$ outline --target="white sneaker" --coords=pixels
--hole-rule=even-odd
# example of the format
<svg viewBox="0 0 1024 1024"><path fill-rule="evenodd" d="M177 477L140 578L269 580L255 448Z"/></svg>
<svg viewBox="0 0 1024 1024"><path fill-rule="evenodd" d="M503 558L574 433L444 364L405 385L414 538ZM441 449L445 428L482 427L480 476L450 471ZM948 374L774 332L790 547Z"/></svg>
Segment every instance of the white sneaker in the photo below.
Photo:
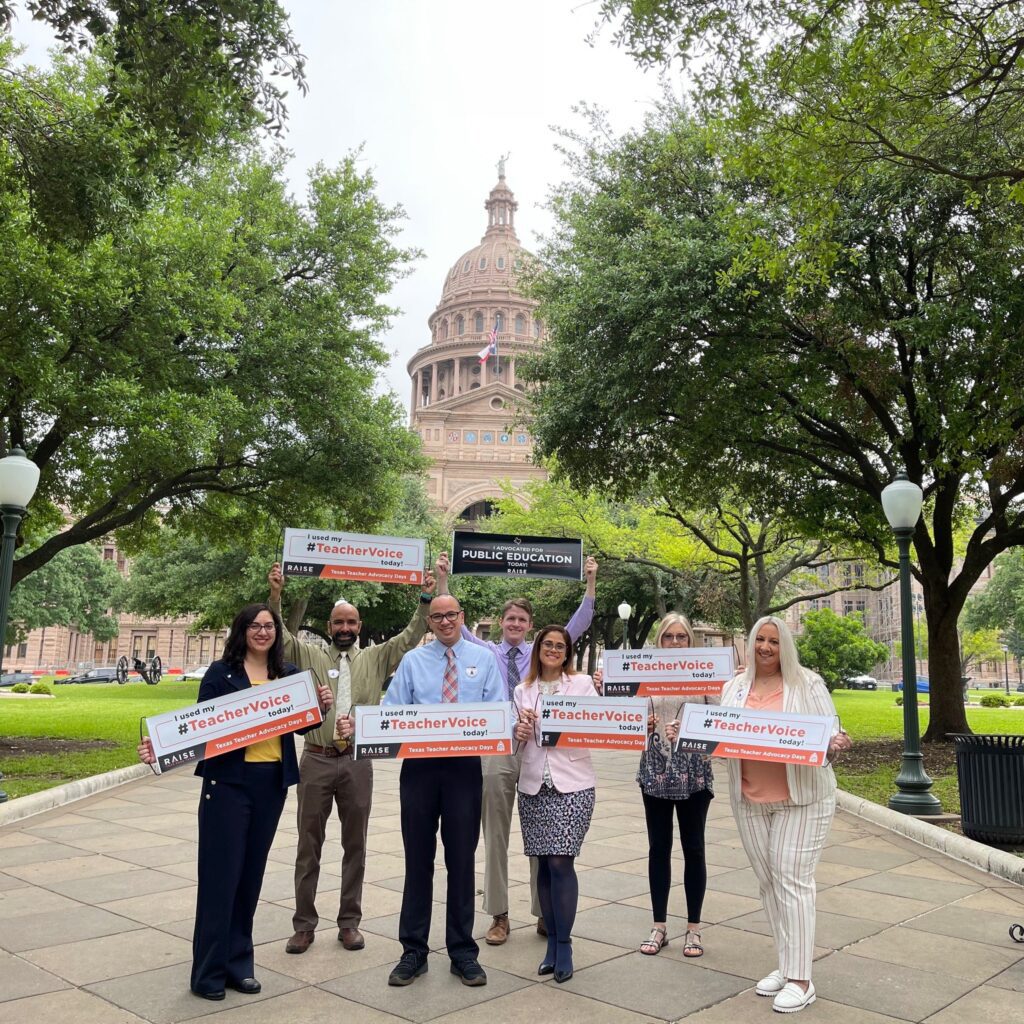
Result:
<svg viewBox="0 0 1024 1024"><path fill-rule="evenodd" d="M756 994L759 996L774 996L782 990L786 983L785 976L778 970L776 970L758 982L756 986Z"/></svg>
<svg viewBox="0 0 1024 1024"><path fill-rule="evenodd" d="M777 1012L784 1013L790 1013L797 1012L808 1006L815 1001L816 996L813 984L809 982L806 992L794 982L788 982L774 999L772 1009Z"/></svg>

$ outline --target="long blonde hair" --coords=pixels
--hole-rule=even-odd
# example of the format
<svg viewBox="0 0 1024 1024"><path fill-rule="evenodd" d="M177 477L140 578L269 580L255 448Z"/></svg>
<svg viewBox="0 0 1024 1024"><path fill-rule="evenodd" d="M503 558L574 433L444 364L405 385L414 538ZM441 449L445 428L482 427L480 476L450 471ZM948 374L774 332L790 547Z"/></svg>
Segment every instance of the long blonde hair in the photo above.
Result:
<svg viewBox="0 0 1024 1024"><path fill-rule="evenodd" d="M803 686L806 681L806 672L800 663L798 651L790 629L782 619L768 614L757 620L748 635L746 656L747 664L743 674L744 682L752 683L756 672L755 651L755 643L757 635L765 625L772 625L778 630L779 642L780 664L784 685L791 686Z"/></svg>
<svg viewBox="0 0 1024 1024"><path fill-rule="evenodd" d="M660 647L664 633L672 626L681 626L686 632L689 639L688 643L691 647L695 646L695 634L692 626L688 618L683 614L676 612L668 612L661 621L657 630L654 643L654 647Z"/></svg>

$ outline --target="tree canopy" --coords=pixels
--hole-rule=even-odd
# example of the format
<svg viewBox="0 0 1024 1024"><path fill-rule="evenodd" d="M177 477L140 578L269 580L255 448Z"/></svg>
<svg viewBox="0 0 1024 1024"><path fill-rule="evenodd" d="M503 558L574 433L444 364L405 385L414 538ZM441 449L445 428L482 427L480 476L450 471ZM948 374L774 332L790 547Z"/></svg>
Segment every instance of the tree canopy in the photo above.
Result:
<svg viewBox="0 0 1024 1024"><path fill-rule="evenodd" d="M801 663L819 673L831 689L850 676L867 673L874 666L888 658L889 650L886 645L873 641L866 632L860 616L856 614L839 616L829 609L806 612L803 617L803 633L796 638Z"/></svg>
<svg viewBox="0 0 1024 1024"><path fill-rule="evenodd" d="M33 212L30 186L19 176L0 176L0 306L5 312L0 325L0 440L23 447L43 471L24 550L13 571L16 583L62 550L118 531L120 546L131 549L159 520L171 527L201 527L213 540L236 536L254 516L276 522L313 521L328 507L336 525L353 530L368 528L392 507L400 474L420 464L397 399L377 391L377 375L388 357L375 338L393 312L381 299L413 254L393 243L401 212L380 202L372 175L351 155L336 167L314 167L304 198L292 197L283 179L284 153L265 154L256 143L236 142L207 153L193 168L159 185L159 200L141 211L125 206L106 230L74 245L47 232ZM74 62L37 77L42 87L80 107L102 140L111 135L100 119L91 63ZM7 90L33 103L33 83L0 77ZM11 146L0 146L0 162L14 159ZM74 188L73 160L62 176Z"/></svg>
<svg viewBox="0 0 1024 1024"><path fill-rule="evenodd" d="M967 728L960 698L956 620L971 587L995 554L1024 540L1021 386L1024 382L1019 254L1024 236L1024 208L1004 197L979 204L967 184L907 167L881 167L870 179L847 186L835 215L827 273L781 280L766 272L759 251L784 254L792 239L791 206L773 189L772 166L756 174L724 167L712 150L713 135L683 108L667 103L641 128L615 140L599 122L570 158L571 178L553 197L557 226L541 253L544 268L534 285L553 336L532 371L540 386L534 431L542 453L555 456L576 486L610 487L622 496L653 486L683 507L709 507L728 489L739 492L755 512L782 508L806 536L870 544L882 561L892 566L891 533L881 514L880 492L901 468L924 489L926 507L914 537L928 620L933 682L929 739ZM955 531L963 525L969 537L958 559Z"/></svg>

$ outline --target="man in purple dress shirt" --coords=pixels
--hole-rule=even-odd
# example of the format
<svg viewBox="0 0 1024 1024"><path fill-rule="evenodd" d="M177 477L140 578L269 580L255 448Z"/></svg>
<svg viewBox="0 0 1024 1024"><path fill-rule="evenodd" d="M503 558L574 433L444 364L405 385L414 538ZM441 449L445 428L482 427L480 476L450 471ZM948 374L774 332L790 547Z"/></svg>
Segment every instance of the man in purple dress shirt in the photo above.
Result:
<svg viewBox="0 0 1024 1024"><path fill-rule="evenodd" d="M509 932L508 907L508 851L510 830L520 766L519 755L483 757L482 827L485 846L484 911L494 918L485 938L489 945L501 945L507 940ZM505 603L501 619L502 638L500 642L485 641L477 637L463 624L461 633L465 639L493 651L506 688L506 698L511 701L514 688L528 672L533 643L525 637L534 629L532 606L526 598L515 598ZM565 628L575 644L591 624L595 608L597 561L592 557L587 557L584 568L586 587L585 596ZM530 858L532 913L538 918L537 931L545 935L536 884L537 858ZM438 594L447 593L448 561L437 560Z"/></svg>

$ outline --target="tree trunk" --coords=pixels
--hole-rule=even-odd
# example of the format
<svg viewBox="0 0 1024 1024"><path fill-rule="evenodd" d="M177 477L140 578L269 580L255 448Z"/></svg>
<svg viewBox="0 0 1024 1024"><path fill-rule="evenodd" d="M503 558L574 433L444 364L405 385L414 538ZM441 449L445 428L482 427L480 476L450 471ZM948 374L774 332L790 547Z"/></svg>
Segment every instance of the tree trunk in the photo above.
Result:
<svg viewBox="0 0 1024 1024"><path fill-rule="evenodd" d="M950 743L949 733L970 733L962 694L960 648L957 627L959 608L954 609L949 600L947 583L943 580L930 586L930 581L925 581L925 605L928 636L929 686L929 725L922 738L923 742Z"/></svg>
<svg viewBox="0 0 1024 1024"><path fill-rule="evenodd" d="M289 632L295 635L302 626L308 603L308 598L296 598L289 607L285 622Z"/></svg>

